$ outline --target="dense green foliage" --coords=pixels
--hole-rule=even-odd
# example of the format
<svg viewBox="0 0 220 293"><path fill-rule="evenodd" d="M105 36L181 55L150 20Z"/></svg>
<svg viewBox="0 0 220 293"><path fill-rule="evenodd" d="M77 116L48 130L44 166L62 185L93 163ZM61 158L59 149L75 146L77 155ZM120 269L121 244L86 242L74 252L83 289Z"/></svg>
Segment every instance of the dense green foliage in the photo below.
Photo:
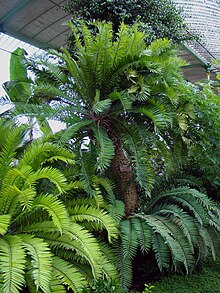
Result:
<svg viewBox="0 0 220 293"><path fill-rule="evenodd" d="M74 166L67 159L59 166L68 186L66 192L58 195L55 189L49 185L49 191L64 207L72 229L67 231L65 227L53 225L44 227L45 218L41 219L43 224L30 223L29 230L25 230L26 222L23 222L19 232L29 233L46 241L52 252L75 268L85 282L91 285L90 292L95 286L99 288L102 282L99 278L103 274L107 276L107 280L103 282L107 290L112 287L109 278L117 279L117 274L112 262L116 262L120 280L120 292L127 292L132 283L132 265L138 252L144 255L153 254L160 271L178 271L190 274L198 263L210 255L215 259L218 250L220 223L220 213L218 205L203 193L206 187L192 167L203 172L204 178L211 182L218 168L218 146L219 104L217 95L211 90L210 84L202 88L186 83L179 68L185 64L176 56L176 52L168 40L157 40L147 46L145 41L146 35L138 29L138 24L132 27L122 24L115 38L111 24L99 23L93 24L96 29L96 35L82 21L77 28L71 22L75 41L75 52L70 54L65 48L61 51L54 51L27 65L36 73L35 80L28 79L18 80L19 74L27 77L27 71L20 58L14 57L14 61L21 65L13 68L19 72L13 75L14 80L7 85L8 93L15 106L11 114L22 113L32 117L36 117L41 129L48 136L42 141L53 146L53 159L47 158L46 163L50 165L54 160L59 161L61 156L59 146L68 148L68 154L74 152L76 157ZM67 123L67 129L53 135L45 118L53 117ZM83 231L88 239L83 239L88 250L81 251L74 238L74 243L67 242L66 237ZM14 89L19 90L18 84L29 90L20 92L20 102L14 95ZM112 242L112 250L105 244L117 237L117 223L120 231L120 238ZM48 192L48 186L45 182L41 187L43 193ZM37 169L43 167L34 158L33 165ZM61 245L56 243L56 237L65 240ZM38 145L31 153L33 158L40 146ZM209 163L215 170L204 169ZM212 186L218 188L217 180ZM60 277L65 285L67 280ZM205 164L201 156L206 158Z"/></svg>
<svg viewBox="0 0 220 293"><path fill-rule="evenodd" d="M77 0L70 0L64 7L65 10L73 14L74 18L73 19L81 18L88 21L96 20L103 21L112 22L113 24L114 31L117 31L122 21L123 21L127 24L133 24L136 22L142 22L142 27L145 31L147 35L147 42L149 43L157 38L167 38L178 42L186 40L191 37L186 32L186 24L185 26L182 10L176 7L172 0L152 0L148 1L134 0L125 1L125 0L120 1L108 0L85 0L81 1Z"/></svg>
<svg viewBox="0 0 220 293"><path fill-rule="evenodd" d="M97 240L93 233L94 229L100 232L105 229L110 241L117 236L116 223L103 208L103 201L98 188L96 186L97 200L93 201L84 200L85 193L79 182L69 184L65 177L58 167L72 166L74 155L65 149L44 140L36 140L22 151L21 147L25 138L26 126L16 127L10 124L0 125L1 138L0 153L0 231L1 235L0 240L0 284L1 292L13 293L20 292L24 286L28 287L31 293L40 290L44 292L66 292L67 287L76 292L82 291L83 287L92 282L93 278L97 278L103 275L112 278L117 278L117 273L112 262L111 252L105 243L105 238ZM78 193L78 199L73 199L74 193ZM71 200L67 200L71 193Z"/></svg>

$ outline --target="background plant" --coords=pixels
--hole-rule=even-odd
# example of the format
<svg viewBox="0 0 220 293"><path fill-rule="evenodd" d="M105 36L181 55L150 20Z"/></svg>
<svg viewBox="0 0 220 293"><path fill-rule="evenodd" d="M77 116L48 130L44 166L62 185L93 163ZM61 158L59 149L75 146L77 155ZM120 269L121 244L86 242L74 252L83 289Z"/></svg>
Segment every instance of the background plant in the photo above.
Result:
<svg viewBox="0 0 220 293"><path fill-rule="evenodd" d="M183 11L179 8L177 8L173 1L167 0L163 0L157 1L153 0L147 1L132 0L126 1L111 1L89 0L80 1L76 0L71 0L64 6L64 10L73 14L73 20L80 18L87 21L97 20L101 21L112 22L114 31L117 32L122 21L131 25L138 21L142 23L142 28L146 33L147 37L146 40L148 44L157 38L166 38L171 39L177 42L181 42L191 38L191 37L186 31L186 26L184 23Z"/></svg>

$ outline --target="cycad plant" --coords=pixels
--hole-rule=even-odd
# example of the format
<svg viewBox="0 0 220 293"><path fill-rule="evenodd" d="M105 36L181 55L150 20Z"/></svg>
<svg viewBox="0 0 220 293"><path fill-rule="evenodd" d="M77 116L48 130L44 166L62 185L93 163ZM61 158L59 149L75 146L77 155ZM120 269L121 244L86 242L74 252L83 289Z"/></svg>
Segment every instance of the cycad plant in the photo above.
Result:
<svg viewBox="0 0 220 293"><path fill-rule="evenodd" d="M184 81L179 67L184 64L175 54L170 41L166 40L157 40L147 47L145 41L146 35L138 30L138 25L131 27L122 24L115 38L111 24L101 23L93 24L97 33L92 32L83 22L80 27L75 27L70 23L74 34L75 42L75 51L71 53L64 49L60 52L53 51L44 59L30 65L34 70L37 76L35 83L31 88L32 92L30 98L26 98L27 102L38 100L38 113L43 111L43 102L54 100L58 101L53 105L53 115L59 107L58 103L62 102L62 112L58 117L67 123L68 129L60 139L61 144L69 139L73 138L75 148L81 151L83 145L87 144L87 149L91 150L90 155L95 158L94 173L99 174L110 170L117 185L118 195L124 199L127 217L137 210L139 194L149 195L153 183L152 164L148 150L151 144L148 139L151 133L158 145L168 149L162 137L165 130L175 124L181 129L180 119L182 114L178 109L187 99L181 84ZM29 103L26 107L26 114L28 109ZM54 61L55 55L58 60ZM32 106L31 111L35 111Z"/></svg>
<svg viewBox="0 0 220 293"><path fill-rule="evenodd" d="M18 127L1 125L0 130L1 134L0 153L0 288L0 292L11 293L23 292L28 289L28 292L66 292L68 288L80 293L87 284L92 284L92 279L104 276L115 279L118 275L112 261L111 252L106 243L117 236L116 222L108 214L97 202L82 199L75 202L68 200L68 192L83 193L80 183L69 183L61 171L61 167L70 167L74 161L74 155L63 148L41 139L33 142L27 148L23 148L26 130L25 126ZM99 202L104 206L100 192L97 186L96 191L99 196ZM107 237L101 237L102 230L106 231ZM99 230L99 235L95 235L95 230Z"/></svg>

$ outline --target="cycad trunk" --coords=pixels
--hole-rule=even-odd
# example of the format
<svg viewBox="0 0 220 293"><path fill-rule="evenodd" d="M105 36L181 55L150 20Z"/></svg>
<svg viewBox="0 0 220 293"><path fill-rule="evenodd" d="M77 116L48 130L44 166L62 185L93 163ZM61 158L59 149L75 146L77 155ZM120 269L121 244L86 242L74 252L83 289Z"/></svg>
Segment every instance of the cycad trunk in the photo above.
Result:
<svg viewBox="0 0 220 293"><path fill-rule="evenodd" d="M115 151L115 155L113 160L112 161L111 168L114 175L115 176L118 187L118 189L121 194L123 198L125 203L125 207L126 215L127 217L133 213L137 211L138 201L138 196L136 182L135 184L134 177L132 167L129 158L126 154L122 147L117 147Z"/></svg>

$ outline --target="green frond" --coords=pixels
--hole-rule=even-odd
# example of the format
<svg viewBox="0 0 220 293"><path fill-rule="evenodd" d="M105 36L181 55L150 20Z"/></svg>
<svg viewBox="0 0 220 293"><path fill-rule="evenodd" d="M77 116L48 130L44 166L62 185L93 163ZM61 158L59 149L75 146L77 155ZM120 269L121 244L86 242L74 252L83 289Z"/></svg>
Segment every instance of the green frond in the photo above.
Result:
<svg viewBox="0 0 220 293"><path fill-rule="evenodd" d="M164 164L167 175L166 173L166 177L167 176L172 173L174 166L174 162L173 155L168 146L166 143L166 141L161 139L155 139L154 142L154 147L156 148L156 152L160 153L159 154L163 159Z"/></svg>
<svg viewBox="0 0 220 293"><path fill-rule="evenodd" d="M36 285L35 287L34 281L31 276L30 274L26 273L25 277L26 285L29 291L29 293L35 293L36 291ZM30 260L27 260L27 265L30 265Z"/></svg>
<svg viewBox="0 0 220 293"><path fill-rule="evenodd" d="M57 144L60 146L65 145L71 139L73 139L78 131L83 129L84 128L85 128L93 123L95 123L91 120L82 120L75 123L75 124L69 127L65 130L60 132L61 135L59 137L57 141ZM56 134L57 137L60 134Z"/></svg>
<svg viewBox="0 0 220 293"><path fill-rule="evenodd" d="M190 268L193 266L194 262L193 256L193 252L190 247L186 241L184 237L181 237L178 226L177 226L165 218L153 215L146 215L136 214L135 216L142 219L146 221L147 224L151 227L154 232L160 234L160 235L163 239L166 245L168 246L172 256L172 260L176 271L178 268L178 263L182 263L185 267L188 274ZM180 240L176 239L176 235L180 235L181 239ZM157 265L160 265L159 261ZM183 242L183 247L182 245Z"/></svg>
<svg viewBox="0 0 220 293"><path fill-rule="evenodd" d="M118 280L119 277L118 272L115 265L116 259L114 254L112 250L106 243L100 242L99 241L99 246L102 253L102 258L101 265L103 274L109 279Z"/></svg>
<svg viewBox="0 0 220 293"><path fill-rule="evenodd" d="M67 210L68 208L70 209L76 206L87 205L89 206L99 207L103 207L101 203L98 204L98 206L97 205L97 203L95 199L91 197L87 196L84 194L81 196L76 197L73 199L69 199L71 200L67 199L69 200L65 203L65 201L64 204L66 204Z"/></svg>
<svg viewBox="0 0 220 293"><path fill-rule="evenodd" d="M5 138L2 145L0 144L1 145L0 154L0 183L2 183L2 181L5 175L10 169L10 167L14 159L14 157L18 148L22 141L26 132L26 128L23 126L17 127L13 127L13 125L10 125L12 126L5 128L7 129L2 132L5 132Z"/></svg>
<svg viewBox="0 0 220 293"><path fill-rule="evenodd" d="M50 282L50 292L53 293L66 293L66 289L64 285L63 283L62 285L62 281L58 278L57 277L56 272L52 272L52 278Z"/></svg>
<svg viewBox="0 0 220 293"><path fill-rule="evenodd" d="M111 216L118 222L122 219L125 214L125 206L124 202L120 200L116 200L115 195L113 190L114 186L112 182L108 179L103 177L93 176L92 179L92 181L96 184L100 185L105 191L107 194L107 200L109 204L107 208L106 204L105 207L108 211ZM98 205L101 207L103 206Z"/></svg>
<svg viewBox="0 0 220 293"><path fill-rule="evenodd" d="M113 101L115 101L119 100L122 106L124 111L126 112L130 110L132 107L133 100L131 98L130 93L129 95L128 91L125 90L120 92L115 91L109 94L109 98Z"/></svg>
<svg viewBox="0 0 220 293"><path fill-rule="evenodd" d="M82 153L81 157L80 155L80 168L81 166L80 173L80 181L85 191L91 196L93 195L92 177L92 176L94 173L94 166L92 166L91 161L91 159L89 155L85 153Z"/></svg>
<svg viewBox="0 0 220 293"><path fill-rule="evenodd" d="M151 240L152 242L151 236L151 232L149 228L149 227L145 221L141 221L140 219L133 217L132 216L131 221L132 225L134 230L137 235L138 239L138 243L140 247L142 252L148 252L151 246Z"/></svg>
<svg viewBox="0 0 220 293"><path fill-rule="evenodd" d="M119 272L120 282L120 288L122 293L126 293L129 292L129 288L131 287L132 281L132 260L129 258L124 258L123 247L122 249L121 243L116 242L114 245L114 251L113 249L117 262L116 260L116 265Z"/></svg>
<svg viewBox="0 0 220 293"><path fill-rule="evenodd" d="M126 133L124 136L124 142L126 149L129 153L131 157L132 163L134 167L135 175L137 183L139 184L141 188L143 188L146 194L149 195L151 189L154 182L153 174L149 156L147 153L146 148L141 142L141 138L136 129L136 128L131 127L128 129L126 129Z"/></svg>
<svg viewBox="0 0 220 293"><path fill-rule="evenodd" d="M112 101L110 99L106 99L104 100L98 101L95 103L94 104L92 108L93 112L96 113L103 113L107 112L110 108Z"/></svg>
<svg viewBox="0 0 220 293"><path fill-rule="evenodd" d="M94 278L95 276L97 277L100 273L100 263L99 263L101 255L100 251L99 246L96 239L94 238L92 234L91 234L80 226L79 224L72 222L70 227L66 230L64 232L71 238L74 243L77 243L78 247L80 245L84 253L83 258L85 255L87 260L90 264L93 272Z"/></svg>
<svg viewBox="0 0 220 293"><path fill-rule="evenodd" d="M4 215L0 215L0 234L3 235L6 233L7 233L11 220L11 216L10 214L6 214Z"/></svg>
<svg viewBox="0 0 220 293"><path fill-rule="evenodd" d="M175 263L176 261L181 262L184 266L188 275L191 272L195 265L194 252L192 245L189 245L188 240L183 234L179 227L177 225L166 219L165 218L164 223L169 230L173 232L173 237L175 241L167 241L167 243L171 251L174 262ZM177 254L177 249L179 250L179 254ZM178 269L178 268L179 267L175 268ZM167 237L166 240L168 239Z"/></svg>
<svg viewBox="0 0 220 293"><path fill-rule="evenodd" d="M48 246L42 239L34 237L30 235L20 234L19 236L22 240L23 245L31 259L31 269L29 273L34 281L34 283L36 287L36 292L40 289L44 292L49 292L49 286L51 277L52 265L52 255Z"/></svg>
<svg viewBox="0 0 220 293"><path fill-rule="evenodd" d="M83 287L86 283L84 278L83 277L75 267L68 262L58 257L54 256L53 259L53 274L55 279L55 277L60 280L61 284L63 284L67 285L68 288L73 290L75 292L81 292Z"/></svg>
<svg viewBox="0 0 220 293"><path fill-rule="evenodd" d="M138 240L138 236L134 227L131 220L122 220L120 224L122 237L122 241L123 255L124 259L133 259L136 254L139 243Z"/></svg>
<svg viewBox="0 0 220 293"><path fill-rule="evenodd" d="M48 77L47 73L50 72L51 74L51 83L58 84L66 84L68 80L68 78L61 68L58 65L57 67L57 63L51 62L50 57L46 54L40 54L39 56L35 56L36 60L36 63L39 64L45 68L46 68L45 72L45 76L41 71L36 70L35 75L40 78L37 78L37 82L44 80L48 81ZM48 50L49 54L52 54L57 51L50 49ZM42 77L43 74L43 79Z"/></svg>
<svg viewBox="0 0 220 293"><path fill-rule="evenodd" d="M216 256L217 252L215 247L214 244L214 240L212 236L211 231L209 232L210 229L208 229L201 227L199 230L200 235L204 241L204 242L206 246L209 250L210 251L212 256L214 260L216 260Z"/></svg>
<svg viewBox="0 0 220 293"><path fill-rule="evenodd" d="M36 172L29 176L28 181L32 184L41 179L47 179L56 186L59 192L62 193L69 188L65 177L61 171L52 167L43 167L45 168L38 169Z"/></svg>
<svg viewBox="0 0 220 293"><path fill-rule="evenodd" d="M16 209L19 202L19 194L20 190L15 186L13 186L9 185L8 187L4 189L1 195L0 200L0 209L2 214L6 214L10 213L12 214L15 210Z"/></svg>
<svg viewBox="0 0 220 293"><path fill-rule="evenodd" d="M32 208L35 209L42 209L48 212L48 213L52 218L52 220L55 226L59 229L60 233L62 233L63 229L67 228L70 224L69 220L69 216L65 207L62 202L52 195L43 195L36 197L33 202Z"/></svg>
<svg viewBox="0 0 220 293"><path fill-rule="evenodd" d="M92 178L92 182L99 186L101 186L105 191L110 198L114 197L113 189L114 187L114 183L110 180L107 178L103 177L99 177L95 175L93 175Z"/></svg>
<svg viewBox="0 0 220 293"><path fill-rule="evenodd" d="M193 218L187 213L183 211L182 210L182 209L175 205L165 203L161 205L157 205L152 211L152 213L165 216L167 217L181 229L185 237L187 238L192 250L193 250L193 245L196 241L195 236L198 232L197 226Z"/></svg>
<svg viewBox="0 0 220 293"><path fill-rule="evenodd" d="M108 239L110 243L112 238L117 238L118 234L118 229L117 231L116 223L111 216L109 216L107 212L101 209L94 207L86 205L82 205L80 206L76 206L72 209L68 209L68 211L70 215L73 222L82 222L84 221L95 222L98 224L99 230L103 230L104 229L106 230L108 234Z"/></svg>
<svg viewBox="0 0 220 293"><path fill-rule="evenodd" d="M159 129L167 128L167 127L171 121L171 120L164 104L160 104L159 102L154 102L152 99L152 104L154 105L151 105L147 108L140 108L139 112L142 114L143 114L152 120L156 129L161 130Z"/></svg>
<svg viewBox="0 0 220 293"><path fill-rule="evenodd" d="M36 170L43 165L42 164L47 162L50 161L59 160L63 161L67 163L73 163L74 155L74 154L65 149L60 147L58 148L56 144L53 144L48 142L44 142L40 139L36 139L27 149L24 154L22 158L21 157L17 166L19 169L23 166L29 165L35 170Z"/></svg>
<svg viewBox="0 0 220 293"><path fill-rule="evenodd" d="M95 136L97 140L98 148L98 155L97 160L96 167L98 171L103 171L108 167L110 166L111 161L113 158L115 153L114 149L114 145L112 141L108 136L105 130L102 128L98 126L97 128L93 128L93 131Z"/></svg>
<svg viewBox="0 0 220 293"><path fill-rule="evenodd" d="M4 179L2 183L2 190L0 198L0 209L2 213L13 213L13 212L17 206L18 202L20 202L22 206L27 207L25 208L30 208L31 204L32 201L36 194L35 187L30 185L31 184L28 179L28 178L32 173L32 168L29 166L25 166L20 169L20 170L16 168L12 168L5 174Z"/></svg>
<svg viewBox="0 0 220 293"><path fill-rule="evenodd" d="M52 85L51 83L47 83L47 81L42 82L38 80L37 80L36 84L33 84L32 87L32 95L34 95L34 99L35 98L40 96L41 99L45 99L47 101L54 99L58 100L60 96L61 97L64 98L68 100L68 94L61 89L58 88L57 85Z"/></svg>
<svg viewBox="0 0 220 293"><path fill-rule="evenodd" d="M120 222L125 215L125 205L123 201L119 200L114 200L116 201L111 202L108 209L109 214L118 222L120 223Z"/></svg>
<svg viewBox="0 0 220 293"><path fill-rule="evenodd" d="M58 253L57 251L57 256L69 262L74 265L74 269L75 267L82 275L86 280L86 282L90 285L94 284L93 283L94 278L91 267L88 264L84 259L77 256L75 252L68 251L68 255L66 252L67 251L63 249L59 249Z"/></svg>
<svg viewBox="0 0 220 293"><path fill-rule="evenodd" d="M3 293L18 293L23 286L25 282L24 276L25 272L25 268L26 256L22 241L19 236L14 236L6 235L2 238L0 238L0 275L2 276L4 281L3 286Z"/></svg>
<svg viewBox="0 0 220 293"><path fill-rule="evenodd" d="M62 236L58 233L59 231L52 222L45 222L27 226L22 228L22 232L34 232L43 231L36 234L40 237L44 238L53 250L58 250L62 248L73 251L81 258L86 260L91 267L92 268L93 276L96 277L100 275L101 271L100 265L101 255L100 249L97 241L95 237L80 225L76 223L71 222L68 228L64 230Z"/></svg>
<svg viewBox="0 0 220 293"><path fill-rule="evenodd" d="M162 192L157 196L151 200L147 208L148 212L149 211L151 210L153 206L155 206L157 202L165 201L172 198L173 202L184 210L188 211L189 210L194 216L201 225L205 222L208 214L200 203L194 196L198 192L195 192L191 189L187 187L180 187L182 188L177 188L169 190ZM207 201L210 202L210 200Z"/></svg>
<svg viewBox="0 0 220 293"><path fill-rule="evenodd" d="M160 271L163 271L163 269L168 269L170 266L170 260L171 256L169 248L167 244L165 244L165 242L162 236L157 232L152 231L152 243L153 251L154 251L158 267L159 267Z"/></svg>
<svg viewBox="0 0 220 293"><path fill-rule="evenodd" d="M96 206L99 208L100 207L105 207L105 203L103 197L102 192L100 188L97 184L94 183L92 184L93 188L92 195L96 202Z"/></svg>

